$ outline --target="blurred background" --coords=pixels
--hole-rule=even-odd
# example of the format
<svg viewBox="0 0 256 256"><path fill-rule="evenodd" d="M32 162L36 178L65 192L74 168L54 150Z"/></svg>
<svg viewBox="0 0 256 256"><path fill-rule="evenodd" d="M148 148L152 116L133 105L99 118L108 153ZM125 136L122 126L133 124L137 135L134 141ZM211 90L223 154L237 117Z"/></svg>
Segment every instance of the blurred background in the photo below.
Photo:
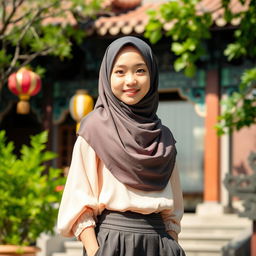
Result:
<svg viewBox="0 0 256 256"><path fill-rule="evenodd" d="M76 130L82 117L92 110L98 94L98 71L106 48L114 39L127 35L135 35L150 44L157 58L159 69L159 98L160 102L157 114L165 125L171 129L177 142L178 157L177 162L184 194L185 212L202 216L231 214L244 209L243 201L223 184L225 177L255 175L256 131L256 112L255 93L256 70L255 66L256 44L256 9L255 1L234 0L230 1L213 0L191 1L110 0L59 1L50 0L42 1L2 1L0 12L0 129L6 131L7 141L13 141L15 146L14 152L19 157L22 144L29 144L30 136L45 130L49 132L47 149L57 153L58 157L47 164L61 169L64 177L68 172L74 143L76 139ZM221 255L208 252L204 254L187 254L190 255ZM239 182L232 180L229 184L239 187ZM250 181L246 180L240 187L250 186Z"/></svg>

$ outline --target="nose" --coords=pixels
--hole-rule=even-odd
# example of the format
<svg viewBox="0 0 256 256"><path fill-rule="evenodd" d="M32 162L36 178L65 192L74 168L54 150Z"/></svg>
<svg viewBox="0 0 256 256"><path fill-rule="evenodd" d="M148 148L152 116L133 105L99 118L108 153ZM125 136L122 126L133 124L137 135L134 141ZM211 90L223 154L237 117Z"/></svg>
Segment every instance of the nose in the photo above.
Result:
<svg viewBox="0 0 256 256"><path fill-rule="evenodd" d="M135 76L131 73L127 73L129 74L126 74L125 79L126 85L132 85L136 84L136 80Z"/></svg>

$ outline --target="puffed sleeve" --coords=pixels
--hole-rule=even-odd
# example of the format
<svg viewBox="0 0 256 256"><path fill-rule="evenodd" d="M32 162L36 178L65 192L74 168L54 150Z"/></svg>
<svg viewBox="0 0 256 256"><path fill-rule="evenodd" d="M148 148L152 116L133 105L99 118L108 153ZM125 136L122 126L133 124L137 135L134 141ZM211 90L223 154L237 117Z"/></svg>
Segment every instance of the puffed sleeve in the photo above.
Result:
<svg viewBox="0 0 256 256"><path fill-rule="evenodd" d="M78 229L81 229L81 222L83 227L88 223L94 225L94 220L93 216L97 216L98 188L97 157L94 150L89 145L81 136L78 136L73 150L72 159L67 179L63 193L58 215L57 226L57 230L64 236L74 236L76 232L80 233Z"/></svg>
<svg viewBox="0 0 256 256"><path fill-rule="evenodd" d="M164 210L161 214L162 217L167 231L173 231L177 233L177 234L180 233L181 229L180 222L183 216L184 211L182 190L180 182L179 175L177 168L177 166L176 165L171 176L170 181L173 197L173 207L172 209Z"/></svg>

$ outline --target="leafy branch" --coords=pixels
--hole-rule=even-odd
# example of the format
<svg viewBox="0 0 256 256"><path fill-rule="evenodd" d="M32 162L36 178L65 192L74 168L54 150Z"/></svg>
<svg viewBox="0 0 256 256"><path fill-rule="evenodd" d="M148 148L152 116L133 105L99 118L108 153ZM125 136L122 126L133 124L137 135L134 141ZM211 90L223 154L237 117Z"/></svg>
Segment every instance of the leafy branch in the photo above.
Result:
<svg viewBox="0 0 256 256"><path fill-rule="evenodd" d="M53 0L40 0L36 1L30 0L0 0L0 53L0 90L6 82L9 75L17 69L30 63L39 56L51 55L56 56L62 59L71 57L71 52L72 42L81 43L85 36L85 32L80 29L74 22L79 25L80 19L93 19L100 8L101 0L84 1L78 0L67 0L63 1Z"/></svg>
<svg viewBox="0 0 256 256"><path fill-rule="evenodd" d="M202 1L198 0L184 0L176 1L174 0L161 5L159 9L149 12L149 22L146 28L145 36L153 43L159 42L163 35L171 38L171 50L177 57L174 63L174 68L176 72L184 71L185 75L191 77L196 73L196 69L197 61L204 55L205 51L204 46L207 40L211 38L212 14L215 10L210 11L202 8ZM256 100L255 85L256 77L255 68L253 68L244 71L238 91L226 99L222 101L222 105L225 110L219 118L220 122L216 126L218 135L233 131L235 129L238 130L245 126L249 126L256 123ZM241 10L235 13L232 8L231 0L222 0L217 8L223 11L223 18L228 25L233 19L237 19L241 22L239 26L234 32L234 39L232 43L227 44L223 53L229 61L243 57L254 61L256 54L256 0L238 0L241 5Z"/></svg>
<svg viewBox="0 0 256 256"><path fill-rule="evenodd" d="M157 43L162 37L164 33L167 37L171 37L172 41L171 46L171 50L177 57L174 63L174 69L178 72L183 70L187 76L192 77L196 71L196 62L205 52L202 42L206 39L210 38L210 34L209 29L212 24L212 19L210 14L203 11L201 15L197 15L197 5L199 1L197 0L189 1L183 0L181 1L172 1L162 4L158 11L151 11L148 13L150 18L147 26L146 27L145 37L149 38L152 43ZM165 24L169 24L169 28L163 33L163 29Z"/></svg>
<svg viewBox="0 0 256 256"><path fill-rule="evenodd" d="M235 130L239 130L245 126L249 127L251 125L256 123L256 99L255 101L256 93L256 68L252 68L245 71L241 77L242 81L239 87L238 92L234 92L232 95L227 98L222 100L222 104L224 109L222 113L219 117L219 123L215 126L217 130L217 135L222 135L226 133L231 133Z"/></svg>

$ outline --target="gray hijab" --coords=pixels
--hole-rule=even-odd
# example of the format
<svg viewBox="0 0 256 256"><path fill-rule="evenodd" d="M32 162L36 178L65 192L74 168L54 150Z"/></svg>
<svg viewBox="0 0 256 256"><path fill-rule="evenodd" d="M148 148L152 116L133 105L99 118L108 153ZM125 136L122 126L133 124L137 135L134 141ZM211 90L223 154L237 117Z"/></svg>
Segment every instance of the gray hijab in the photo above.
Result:
<svg viewBox="0 0 256 256"><path fill-rule="evenodd" d="M99 80L99 96L93 111L82 120L78 134L83 137L94 150L98 156L109 170L120 182L133 188L145 191L157 191L161 190L167 185L175 163L176 155L175 141L169 129L162 124L156 113L158 105L158 71L155 59L150 47L145 42L138 38L130 36L126 36L118 39L111 43L106 50L100 69ZM134 105L128 105L122 102L113 95L110 84L110 77L115 58L121 49L127 45L131 45L138 49L145 61L150 73L150 89L146 96L139 102Z"/></svg>

